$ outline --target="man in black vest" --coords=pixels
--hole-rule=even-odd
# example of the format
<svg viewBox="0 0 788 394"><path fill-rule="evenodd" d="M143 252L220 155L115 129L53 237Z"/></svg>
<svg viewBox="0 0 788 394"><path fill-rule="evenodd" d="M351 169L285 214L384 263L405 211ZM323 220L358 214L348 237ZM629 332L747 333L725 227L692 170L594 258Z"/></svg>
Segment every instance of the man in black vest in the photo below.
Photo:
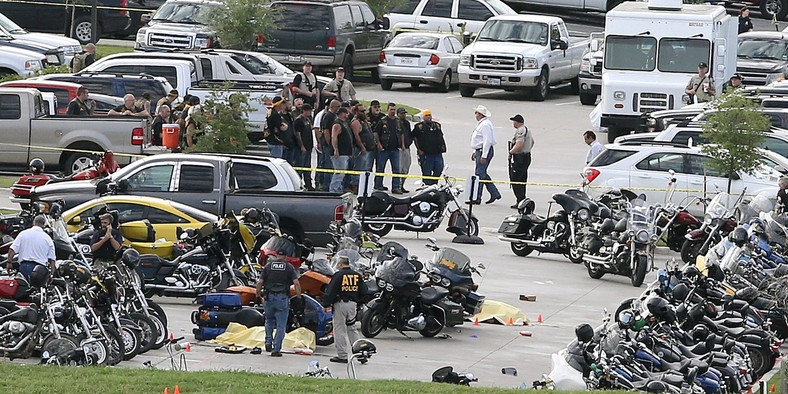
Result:
<svg viewBox="0 0 788 394"><path fill-rule="evenodd" d="M348 170L353 152L353 134L348 122L349 110L345 107L340 107L337 112L337 117L332 128L332 134L331 141L333 150L333 154L331 159L334 171L339 171ZM343 181L346 174L337 172L332 175L329 191L337 193L343 192Z"/></svg>
<svg viewBox="0 0 788 394"><path fill-rule="evenodd" d="M333 307L333 326L336 346L338 356L330 358L330 362L347 363L348 359L348 349L355 340L359 338L358 331L355 326L357 315L357 306L361 296L367 292L367 288L362 276L350 267L348 257L338 257L338 270L333 276L326 289L323 301L323 307Z"/></svg>
<svg viewBox="0 0 788 394"><path fill-rule="evenodd" d="M270 261L265 266L256 287L258 296L264 298L265 326L266 332L265 345L266 351L270 351L272 357L282 357L281 350L289 315L290 284L294 286L297 297L301 297L301 289L295 268L284 259L282 255L275 251L269 254ZM277 335L272 335L275 327Z"/></svg>

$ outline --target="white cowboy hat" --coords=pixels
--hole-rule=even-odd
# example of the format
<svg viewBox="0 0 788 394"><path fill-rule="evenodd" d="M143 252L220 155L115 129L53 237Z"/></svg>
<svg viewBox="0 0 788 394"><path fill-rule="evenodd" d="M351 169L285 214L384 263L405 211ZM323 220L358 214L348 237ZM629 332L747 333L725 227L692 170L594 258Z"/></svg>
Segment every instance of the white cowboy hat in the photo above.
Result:
<svg viewBox="0 0 788 394"><path fill-rule="evenodd" d="M474 108L474 111L479 113L486 117L490 117L491 115L490 111L484 106L482 105L478 105L478 106Z"/></svg>

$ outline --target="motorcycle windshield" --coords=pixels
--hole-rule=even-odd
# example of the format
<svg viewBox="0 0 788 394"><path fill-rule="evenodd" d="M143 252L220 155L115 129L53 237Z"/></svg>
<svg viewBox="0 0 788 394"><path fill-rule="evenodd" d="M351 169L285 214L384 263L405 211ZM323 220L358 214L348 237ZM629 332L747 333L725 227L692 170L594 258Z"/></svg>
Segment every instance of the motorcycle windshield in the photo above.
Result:
<svg viewBox="0 0 788 394"><path fill-rule="evenodd" d="M312 271L325 275L330 277L334 275L336 272L335 266L326 259L318 259L312 262Z"/></svg>
<svg viewBox="0 0 788 394"><path fill-rule="evenodd" d="M742 263L745 256L741 247L732 244L726 252L720 264L721 268L734 274L738 273L740 266Z"/></svg>
<svg viewBox="0 0 788 394"><path fill-rule="evenodd" d="M716 195L711 201L708 206L706 210L706 214L713 218L721 218L727 215L729 208L734 205L737 199L736 197L730 195L729 193L721 192Z"/></svg>
<svg viewBox="0 0 788 394"><path fill-rule="evenodd" d="M361 267L360 268L361 255L356 250L352 249L344 249L339 251L332 257L331 261L331 265L334 270L338 270L337 266L341 257L346 257L348 260L352 269L358 271Z"/></svg>
<svg viewBox="0 0 788 394"><path fill-rule="evenodd" d="M269 238L262 247L263 250L274 250L280 252L278 253L290 257L300 257L296 255L297 244L293 241L289 239L277 236L272 236L274 237Z"/></svg>
<svg viewBox="0 0 788 394"><path fill-rule="evenodd" d="M417 270L406 258L400 257L396 257L387 261L377 269L375 277L391 284L396 288L402 287L414 281L416 277Z"/></svg>
<svg viewBox="0 0 788 394"><path fill-rule="evenodd" d="M788 223L788 214L774 215L770 213L763 213L759 216L766 222L766 234L770 242L778 244L785 245L786 241L786 228L785 223Z"/></svg>
<svg viewBox="0 0 788 394"><path fill-rule="evenodd" d="M748 205L752 208L756 216L762 212L769 212L773 210L776 200L775 192L769 191L764 191L755 196L752 200Z"/></svg>
<svg viewBox="0 0 788 394"><path fill-rule="evenodd" d="M629 210L629 215L627 223L627 229L633 232L637 232L641 230L647 230L649 237L654 231L654 227L655 207L647 205L645 201L638 199L634 199L631 204Z"/></svg>
<svg viewBox="0 0 788 394"><path fill-rule="evenodd" d="M391 259L393 257L397 257L408 258L408 250L402 245L394 241L390 241L381 246L380 252L378 256L377 261L381 263Z"/></svg>
<svg viewBox="0 0 788 394"><path fill-rule="evenodd" d="M446 268L453 273L460 275L466 274L469 270L471 261L469 257L460 251L452 248L441 248L435 255L432 261L433 265Z"/></svg>

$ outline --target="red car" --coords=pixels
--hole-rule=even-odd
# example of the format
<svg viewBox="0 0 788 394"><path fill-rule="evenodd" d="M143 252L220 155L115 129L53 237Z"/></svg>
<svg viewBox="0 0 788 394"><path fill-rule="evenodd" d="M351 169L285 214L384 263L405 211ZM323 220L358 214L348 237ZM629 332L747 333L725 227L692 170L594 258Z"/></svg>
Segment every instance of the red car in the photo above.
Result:
<svg viewBox="0 0 788 394"><path fill-rule="evenodd" d="M17 81L11 81L0 84L0 87L10 87L33 88L37 89L42 92L49 92L54 93L57 99L57 114L62 115L66 113L68 105L77 95L77 89L83 85L67 82L44 80L19 80Z"/></svg>

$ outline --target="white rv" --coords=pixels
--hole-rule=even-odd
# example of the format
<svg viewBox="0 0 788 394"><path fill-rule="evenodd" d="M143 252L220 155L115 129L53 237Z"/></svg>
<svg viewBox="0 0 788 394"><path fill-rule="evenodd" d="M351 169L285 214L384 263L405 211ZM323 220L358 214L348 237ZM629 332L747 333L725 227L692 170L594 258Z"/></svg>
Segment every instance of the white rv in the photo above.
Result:
<svg viewBox="0 0 788 394"><path fill-rule="evenodd" d="M682 4L682 0L651 0L647 2L626 1L606 14L604 56L602 78L601 125L608 128L608 137L611 142L618 136L639 128L642 116L653 111L680 108L686 104L689 99L685 92L685 88L691 77L698 72L698 65L702 62L709 64L709 72L718 93L722 92L722 86L736 70L737 30L737 20L728 15L724 7L701 4Z"/></svg>

